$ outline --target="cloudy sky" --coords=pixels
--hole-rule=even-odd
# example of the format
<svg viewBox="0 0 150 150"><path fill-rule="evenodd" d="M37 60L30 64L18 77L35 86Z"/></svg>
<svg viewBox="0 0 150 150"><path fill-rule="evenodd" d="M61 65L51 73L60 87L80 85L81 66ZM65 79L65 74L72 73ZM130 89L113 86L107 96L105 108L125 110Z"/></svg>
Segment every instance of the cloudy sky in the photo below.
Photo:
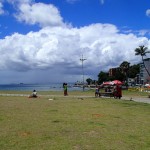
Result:
<svg viewBox="0 0 150 150"><path fill-rule="evenodd" d="M108 71L109 68L119 66L123 61L127 61L134 65L141 61L141 57L135 55L134 49L141 45L144 45L150 48L150 4L149 0L0 0L0 84L11 83L39 83L62 82L69 82L82 81L82 64L80 60L82 56L87 59L83 62L85 77L85 79L89 77L93 79L97 79L97 76L100 71Z"/></svg>

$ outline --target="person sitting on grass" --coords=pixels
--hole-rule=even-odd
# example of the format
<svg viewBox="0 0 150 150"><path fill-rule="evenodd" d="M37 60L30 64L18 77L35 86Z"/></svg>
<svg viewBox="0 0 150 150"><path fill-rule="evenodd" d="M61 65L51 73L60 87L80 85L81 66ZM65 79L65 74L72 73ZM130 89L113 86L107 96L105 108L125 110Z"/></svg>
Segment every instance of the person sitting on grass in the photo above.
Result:
<svg viewBox="0 0 150 150"><path fill-rule="evenodd" d="M36 90L33 90L32 94L28 97L30 98L37 98L37 94Z"/></svg>

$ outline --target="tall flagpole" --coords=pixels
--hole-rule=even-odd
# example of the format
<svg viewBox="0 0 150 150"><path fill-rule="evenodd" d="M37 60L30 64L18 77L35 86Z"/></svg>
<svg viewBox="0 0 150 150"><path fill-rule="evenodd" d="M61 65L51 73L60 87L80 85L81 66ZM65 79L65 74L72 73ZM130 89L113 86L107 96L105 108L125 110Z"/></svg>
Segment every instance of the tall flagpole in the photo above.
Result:
<svg viewBox="0 0 150 150"><path fill-rule="evenodd" d="M83 58L83 54L82 53L82 58L80 60L82 63L82 69L83 81L83 92L84 90L84 69L83 62L88 59Z"/></svg>

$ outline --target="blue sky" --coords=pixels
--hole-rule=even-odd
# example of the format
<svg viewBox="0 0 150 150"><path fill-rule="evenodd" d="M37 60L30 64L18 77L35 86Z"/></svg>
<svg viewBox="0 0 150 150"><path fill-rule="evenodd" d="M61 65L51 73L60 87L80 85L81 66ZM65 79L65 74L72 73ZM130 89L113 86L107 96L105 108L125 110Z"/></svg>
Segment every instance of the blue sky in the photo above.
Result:
<svg viewBox="0 0 150 150"><path fill-rule="evenodd" d="M97 79L97 76L100 71L107 71L111 67L115 67L119 65L124 61L128 61L134 64L140 62L141 58L134 55L134 49L140 45L144 45L150 48L150 5L149 0L33 0L0 0L0 46L1 44L0 76L2 83L18 83L22 82L27 83L48 82L73 82L78 80L82 80L82 72L80 59L82 55L88 59L84 62L85 78Z"/></svg>
<svg viewBox="0 0 150 150"><path fill-rule="evenodd" d="M150 5L148 0L115 0L104 0L103 3L99 0L75 0L71 1L63 0L35 0L36 3L52 4L56 7L57 7L59 11L65 22L69 22L70 23L75 27L79 27L84 26L95 23L108 23L116 25L119 29L127 28L128 29L135 31L145 30L149 30L150 18L147 14L146 16L146 12L150 7ZM34 31L39 30L38 26L35 24L34 26L28 25L23 24L25 23L17 22L17 21L13 16L14 11L13 6L8 3L7 3L3 6L5 11L10 14L5 14L1 15L1 32L0 36L3 38L4 36L12 34L14 32L24 33L28 33L30 31Z"/></svg>

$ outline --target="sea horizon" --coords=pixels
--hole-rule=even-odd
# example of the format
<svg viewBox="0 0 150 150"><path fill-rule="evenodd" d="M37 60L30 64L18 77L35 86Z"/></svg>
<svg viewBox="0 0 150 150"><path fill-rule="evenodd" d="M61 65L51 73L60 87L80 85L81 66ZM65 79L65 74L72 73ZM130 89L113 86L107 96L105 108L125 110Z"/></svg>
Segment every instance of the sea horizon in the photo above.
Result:
<svg viewBox="0 0 150 150"><path fill-rule="evenodd" d="M0 84L0 88L1 92L3 90L10 91L8 90L13 91L31 91L35 90L40 91L63 91L63 82L61 83L14 83ZM74 83L68 83L68 90L73 91L73 90L78 91L82 90L82 88L80 87L74 87Z"/></svg>

